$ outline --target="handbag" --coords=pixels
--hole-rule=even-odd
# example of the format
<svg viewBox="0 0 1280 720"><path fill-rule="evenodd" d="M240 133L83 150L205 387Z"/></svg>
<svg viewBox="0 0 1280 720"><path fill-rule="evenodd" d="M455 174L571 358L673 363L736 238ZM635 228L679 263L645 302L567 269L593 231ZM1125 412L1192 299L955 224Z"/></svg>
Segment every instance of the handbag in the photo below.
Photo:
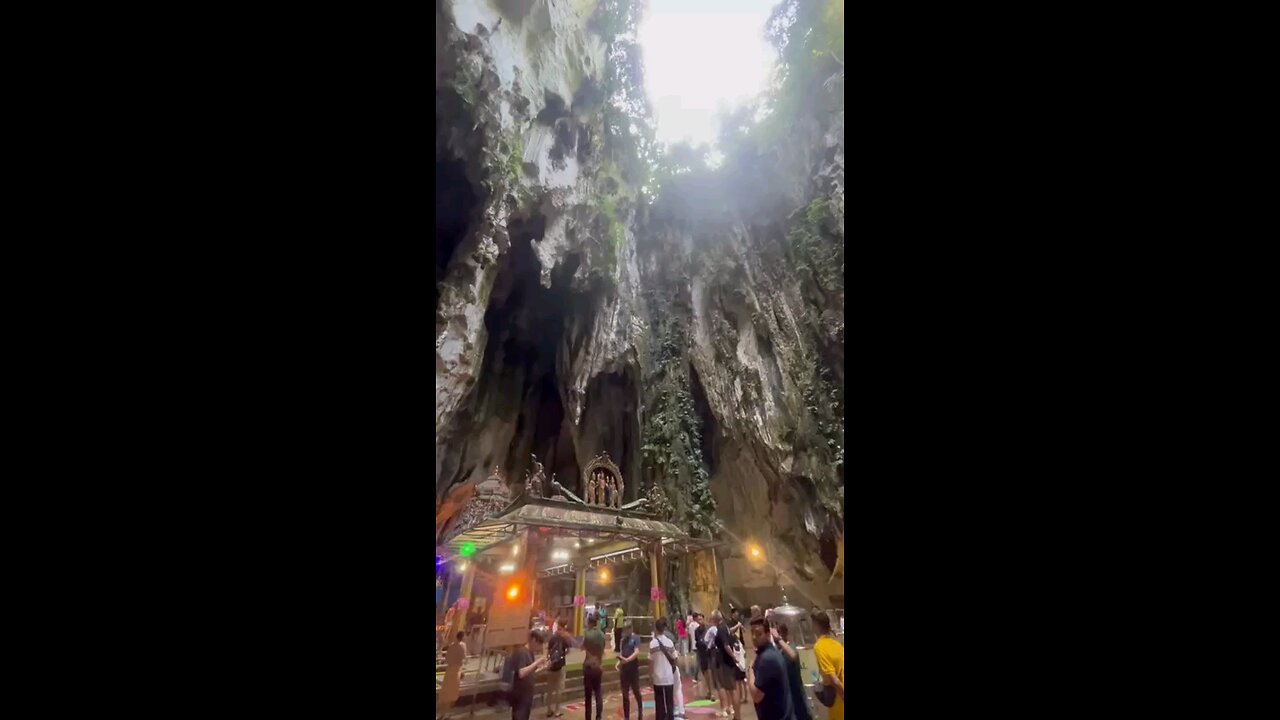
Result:
<svg viewBox="0 0 1280 720"><path fill-rule="evenodd" d="M673 648L669 647L656 637L655 640L658 644L658 649L667 660L673 669L677 666L677 661L673 653Z"/></svg>
<svg viewBox="0 0 1280 720"><path fill-rule="evenodd" d="M815 689L814 694L817 700L825 707L832 707L837 698L836 689L832 686L820 684Z"/></svg>

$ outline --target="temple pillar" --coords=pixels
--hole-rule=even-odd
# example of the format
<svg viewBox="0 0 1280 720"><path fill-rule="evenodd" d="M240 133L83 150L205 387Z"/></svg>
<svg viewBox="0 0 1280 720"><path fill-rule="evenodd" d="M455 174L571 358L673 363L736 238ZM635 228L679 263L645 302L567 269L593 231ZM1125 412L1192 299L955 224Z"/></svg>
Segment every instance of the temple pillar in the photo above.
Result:
<svg viewBox="0 0 1280 720"><path fill-rule="evenodd" d="M532 608L537 608L538 598L537 558L539 549L537 533L532 529L528 529L525 534L523 546L517 566L523 570L517 574L518 578L527 579L529 599ZM552 620L548 618L548 626Z"/></svg>
<svg viewBox="0 0 1280 720"><path fill-rule="evenodd" d="M467 615L470 610L470 605L476 571L476 563L467 558L460 590L459 598L467 598L468 606L466 611L455 612L453 627L449 627L447 638L452 639L457 632L465 629Z"/></svg>
<svg viewBox="0 0 1280 720"><path fill-rule="evenodd" d="M576 604L576 598L585 596L587 573L587 569L585 565L576 568L574 591L575 601L573 627L573 635L579 637L584 633L585 627L585 606Z"/></svg>
<svg viewBox="0 0 1280 720"><path fill-rule="evenodd" d="M661 542L655 542L650 551L651 587L651 613L655 622L662 617L661 610L662 601L654 597L653 589L661 589L660 580Z"/></svg>

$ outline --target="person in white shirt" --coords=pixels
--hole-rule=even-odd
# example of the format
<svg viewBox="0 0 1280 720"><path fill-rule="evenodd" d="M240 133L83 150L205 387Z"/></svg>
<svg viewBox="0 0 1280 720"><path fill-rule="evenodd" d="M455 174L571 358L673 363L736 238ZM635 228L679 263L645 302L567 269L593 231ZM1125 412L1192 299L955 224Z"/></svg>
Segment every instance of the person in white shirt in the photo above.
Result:
<svg viewBox="0 0 1280 720"><path fill-rule="evenodd" d="M700 625L697 619L698 615L695 613L691 613L686 624L686 629L690 651L686 657L686 661L690 666L690 674L694 685L699 684L699 673L700 669L697 660L700 653L698 645L699 636L697 631Z"/></svg>
<svg viewBox="0 0 1280 720"><path fill-rule="evenodd" d="M674 643L666 634L667 622L665 618L659 618L655 624L655 634L650 644L651 677L653 684L656 720L674 720L674 685L678 658Z"/></svg>

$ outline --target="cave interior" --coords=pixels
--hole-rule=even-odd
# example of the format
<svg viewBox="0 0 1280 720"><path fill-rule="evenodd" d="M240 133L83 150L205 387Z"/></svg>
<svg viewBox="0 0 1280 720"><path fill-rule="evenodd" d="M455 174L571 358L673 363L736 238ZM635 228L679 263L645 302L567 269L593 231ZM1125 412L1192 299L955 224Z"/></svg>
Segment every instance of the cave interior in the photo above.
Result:
<svg viewBox="0 0 1280 720"><path fill-rule="evenodd" d="M509 220L510 249L502 256L485 315L487 338L481 369L446 439L436 450L454 456L439 464L445 476L436 478L441 494L454 484L484 478L495 464L505 469L511 488L519 490L536 454L549 480L554 477L581 498L583 465L603 451L624 471L626 501L636 498L639 452L638 386L632 369L596 374L585 388L581 423L573 427L562 375L568 372L569 359L590 350L587 341L594 316L607 291L598 281L576 291L571 283L581 261L580 254L570 254L552 271L550 288L540 285L540 264L534 249L545 231L545 219L536 214ZM477 193L468 187L461 162L437 163L437 179L453 186L439 185L437 216L437 282L443 281L472 224Z"/></svg>

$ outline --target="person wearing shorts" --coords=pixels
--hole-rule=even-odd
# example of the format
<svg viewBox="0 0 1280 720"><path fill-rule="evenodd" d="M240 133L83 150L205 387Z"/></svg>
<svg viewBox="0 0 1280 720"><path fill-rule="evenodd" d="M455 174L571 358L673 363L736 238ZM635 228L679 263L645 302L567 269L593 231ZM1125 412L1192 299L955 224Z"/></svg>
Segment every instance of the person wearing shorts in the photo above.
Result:
<svg viewBox="0 0 1280 720"><path fill-rule="evenodd" d="M712 620L715 626L715 633L712 639L713 645L711 649L712 660L715 666L714 673L717 690L723 706L719 717L739 717L739 707L736 676L737 666L736 658L732 650L733 640L721 614L715 611Z"/></svg>

